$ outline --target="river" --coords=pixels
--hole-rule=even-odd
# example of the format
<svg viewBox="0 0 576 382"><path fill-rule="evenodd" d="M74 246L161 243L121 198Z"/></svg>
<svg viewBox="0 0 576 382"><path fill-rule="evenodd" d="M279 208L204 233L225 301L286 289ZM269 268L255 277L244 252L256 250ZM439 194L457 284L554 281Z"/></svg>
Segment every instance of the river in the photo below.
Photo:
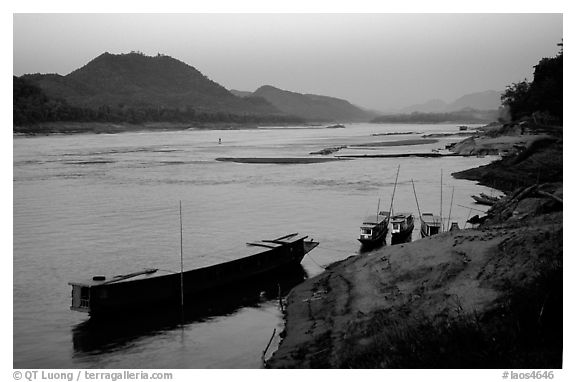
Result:
<svg viewBox="0 0 576 382"><path fill-rule="evenodd" d="M274 292L253 293L245 298L231 294L186 319L184 325L168 320L95 325L84 314L69 311L71 287L66 283L100 274L127 273L149 267L177 270L180 265L179 201L183 209L183 259L187 270L212 257L218 258L249 241L277 237L293 232L305 233L321 244L303 259L300 279L320 273L327 264L358 254L360 247L357 237L363 216L375 213L380 199L380 210L388 210L397 169L401 165L393 210L417 212L411 178L414 182L421 211L439 213L441 170L443 174L443 216L448 217L454 189L451 218L462 226L472 210L460 206L485 209L474 204L469 195L492 190L471 182L452 178L449 173L489 163L494 158L367 158L303 164L254 164L217 161L220 157L296 158L310 157L309 153L336 146L420 138L421 134L373 135L394 132L442 133L459 131L457 125L407 125L349 124L345 129L303 128L265 128L241 130L200 130L22 137L13 138L13 307L14 368L261 368L261 355L274 329L281 330L283 321ZM429 152L462 138L444 137L433 143L405 146L344 148L338 154ZM413 241L419 238L418 224L413 232ZM276 334L270 352L279 343Z"/></svg>

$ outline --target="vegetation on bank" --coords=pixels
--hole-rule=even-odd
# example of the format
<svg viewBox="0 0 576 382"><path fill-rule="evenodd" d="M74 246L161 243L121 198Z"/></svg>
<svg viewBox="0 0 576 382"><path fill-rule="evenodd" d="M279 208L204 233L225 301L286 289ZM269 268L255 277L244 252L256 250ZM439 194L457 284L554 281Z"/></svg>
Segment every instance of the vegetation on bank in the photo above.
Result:
<svg viewBox="0 0 576 382"><path fill-rule="evenodd" d="M446 123L465 123L469 124L478 123L488 123L498 120L500 111L496 110L490 110L486 111L470 109L464 109L459 111L440 113L429 113L415 112L408 114L393 114L380 116L372 120L373 123L414 123L423 124Z"/></svg>

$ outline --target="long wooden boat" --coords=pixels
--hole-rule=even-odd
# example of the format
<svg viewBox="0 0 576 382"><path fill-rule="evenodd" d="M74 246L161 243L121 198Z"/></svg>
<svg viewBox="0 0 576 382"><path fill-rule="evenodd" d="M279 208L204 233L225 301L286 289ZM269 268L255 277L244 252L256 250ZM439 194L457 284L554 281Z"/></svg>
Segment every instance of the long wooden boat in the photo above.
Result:
<svg viewBox="0 0 576 382"><path fill-rule="evenodd" d="M248 243L234 252L234 260L219 262L180 273L152 268L126 274L116 275L111 277L95 276L88 280L68 282L72 287L72 297L71 310L97 315L101 315L121 311L147 308L158 305L180 306L182 292L186 296L207 293L211 290L241 282L276 271L280 271L298 265L306 254L316 247L319 243L312 240L306 240L307 236L293 233L271 240L264 240Z"/></svg>
<svg viewBox="0 0 576 382"><path fill-rule="evenodd" d="M499 199L498 197L495 197L487 195L483 193L480 193L480 195L471 195L472 198L479 204L487 205L491 206L495 204Z"/></svg>
<svg viewBox="0 0 576 382"><path fill-rule="evenodd" d="M421 222L421 233L422 237L426 237L434 235L440 233L441 229L441 220L440 216L434 215L431 213L422 213L420 218Z"/></svg>
<svg viewBox="0 0 576 382"><path fill-rule="evenodd" d="M388 227L390 214L385 211L381 211L376 215L372 215L365 218L360 228L361 231L358 239L362 244L367 245L375 245L381 243L385 238L388 231Z"/></svg>
<svg viewBox="0 0 576 382"><path fill-rule="evenodd" d="M400 243L405 242L408 237L412 234L414 226L414 217L412 213L407 212L403 213L398 213L394 214L391 218L391 243Z"/></svg>

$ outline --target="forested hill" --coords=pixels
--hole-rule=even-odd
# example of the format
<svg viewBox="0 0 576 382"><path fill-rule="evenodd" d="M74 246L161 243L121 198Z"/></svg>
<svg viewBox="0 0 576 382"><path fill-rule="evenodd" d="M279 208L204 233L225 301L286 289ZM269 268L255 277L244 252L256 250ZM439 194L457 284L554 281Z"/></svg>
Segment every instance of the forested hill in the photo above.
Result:
<svg viewBox="0 0 576 382"><path fill-rule="evenodd" d="M93 122L102 123L107 126L111 123L116 123L138 125L150 122L167 122L181 124L177 128L184 128L188 125L217 124L236 125L268 123L273 124L284 124L303 123L302 119L292 116L277 114L238 114L223 112L198 111L189 107L184 108L116 105L118 106L100 106L96 108L76 106L71 105L63 98L48 97L40 87L21 77L13 76L13 131L17 133L32 134L82 132L91 131L90 126L83 129L70 129L64 126L50 124L54 122ZM97 128L102 131L121 131L126 129L105 129Z"/></svg>
<svg viewBox="0 0 576 382"><path fill-rule="evenodd" d="M114 107L122 106L191 109L197 112L224 112L240 114L281 114L277 109L261 98L243 99L234 95L217 83L209 79L193 67L171 57L163 55L147 56L140 53L118 54L104 53L80 68L64 76L56 74L43 74L23 75L24 79L41 88L49 98L62 99L72 106L95 109L103 106Z"/></svg>

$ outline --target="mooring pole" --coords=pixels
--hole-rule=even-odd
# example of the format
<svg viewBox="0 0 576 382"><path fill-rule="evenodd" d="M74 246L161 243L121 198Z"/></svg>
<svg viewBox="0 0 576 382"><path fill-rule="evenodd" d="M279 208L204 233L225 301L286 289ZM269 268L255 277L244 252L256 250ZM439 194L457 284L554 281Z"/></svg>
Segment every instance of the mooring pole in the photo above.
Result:
<svg viewBox="0 0 576 382"><path fill-rule="evenodd" d="M443 195L442 197L443 182L442 177L443 179L443 171L441 168L440 187L440 214L441 232L445 231L444 230L442 209Z"/></svg>
<svg viewBox="0 0 576 382"><path fill-rule="evenodd" d="M452 190L452 191L450 207L448 220L448 224L447 225L448 229L450 229L450 225L451 215L453 201L454 191L454 186Z"/></svg>
<svg viewBox="0 0 576 382"><path fill-rule="evenodd" d="M179 207L180 213L180 271L181 269L180 275L180 279L181 311L181 315L182 327L184 324L184 288L183 265L183 239L182 208L182 204L180 199Z"/></svg>

